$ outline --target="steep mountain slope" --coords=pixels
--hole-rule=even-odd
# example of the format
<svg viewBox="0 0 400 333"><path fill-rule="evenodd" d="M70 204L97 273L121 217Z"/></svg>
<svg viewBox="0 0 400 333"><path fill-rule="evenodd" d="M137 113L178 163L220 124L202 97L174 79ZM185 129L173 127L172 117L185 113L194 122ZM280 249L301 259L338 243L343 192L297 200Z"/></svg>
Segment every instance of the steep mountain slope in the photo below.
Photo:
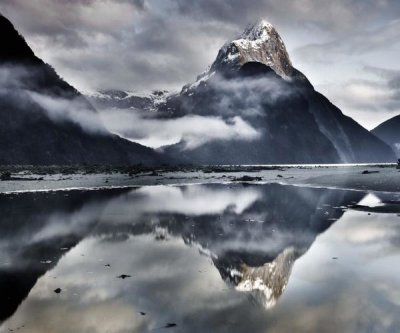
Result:
<svg viewBox="0 0 400 333"><path fill-rule="evenodd" d="M392 147L396 154L399 159L400 157L400 115L398 115L384 122L371 131L372 133Z"/></svg>
<svg viewBox="0 0 400 333"><path fill-rule="evenodd" d="M247 29L236 39L227 43L221 48L215 61L208 71L199 76L195 83L186 85L178 95L172 96L158 108L165 114L172 109L175 117L191 114L210 115L218 115L229 121L234 116L239 116L261 133L257 140L232 142L224 141L211 142L191 150L186 149L185 141L165 149L172 154L183 154L200 163L336 163L393 161L395 157L390 147L370 133L351 118L346 116L322 95L316 92L305 76L293 67L283 42L276 30L267 21L260 21Z"/></svg>
<svg viewBox="0 0 400 333"><path fill-rule="evenodd" d="M2 33L3 46L0 50L0 164L115 164L144 163L151 164L158 163L160 155L149 148L130 142L110 133L105 129L93 107L79 92L59 77L52 67L36 57L23 38L6 18L0 14L0 29Z"/></svg>

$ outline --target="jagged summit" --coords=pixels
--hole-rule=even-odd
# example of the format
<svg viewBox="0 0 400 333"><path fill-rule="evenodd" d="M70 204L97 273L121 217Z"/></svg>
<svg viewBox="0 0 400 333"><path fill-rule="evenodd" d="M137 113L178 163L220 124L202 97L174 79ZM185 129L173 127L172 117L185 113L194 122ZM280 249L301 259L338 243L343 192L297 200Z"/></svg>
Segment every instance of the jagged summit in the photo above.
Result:
<svg viewBox="0 0 400 333"><path fill-rule="evenodd" d="M261 19L254 24L250 25L237 37L233 40L226 43L220 50L216 60L211 67L211 71L223 67L239 67L249 62L258 62L268 66L274 70L278 75L287 80L291 79L295 73L284 43L280 36L272 24L263 19Z"/></svg>
<svg viewBox="0 0 400 333"><path fill-rule="evenodd" d="M288 81L298 79L311 85L305 76L293 67L284 43L280 36L272 24L264 19L260 19L256 23L248 25L244 31L232 40L226 42L219 51L216 59L208 70L199 75L194 83L183 86L182 92L188 94L200 84L208 81L215 73L219 72L230 74L247 63L253 62L260 63L269 67L279 76Z"/></svg>
<svg viewBox="0 0 400 333"><path fill-rule="evenodd" d="M260 19L254 23L247 26L243 33L240 36L240 38L252 40L263 39L267 39L274 28L273 25L264 19Z"/></svg>

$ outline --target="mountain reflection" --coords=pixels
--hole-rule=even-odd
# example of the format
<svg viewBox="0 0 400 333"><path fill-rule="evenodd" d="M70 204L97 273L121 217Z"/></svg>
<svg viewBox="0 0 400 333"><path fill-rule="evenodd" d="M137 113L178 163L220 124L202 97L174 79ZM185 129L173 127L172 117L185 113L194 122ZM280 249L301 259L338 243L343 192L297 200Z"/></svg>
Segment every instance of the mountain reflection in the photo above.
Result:
<svg viewBox="0 0 400 333"><path fill-rule="evenodd" d="M324 231L343 214L343 207L357 202L365 195L359 192L349 192L336 190L303 188L270 184L268 185L239 185L233 186L215 185L168 188L147 188L132 192L126 197L124 205L126 210L122 216L131 216L135 213L135 234L157 232L157 239L164 238L167 234L182 237L187 245L201 245L202 251L211 257L222 278L240 291L251 291L256 301L268 308L274 305L286 287L292 267L296 259L306 252L318 234ZM119 200L111 210L119 211L123 209ZM126 201L132 203L127 206Z"/></svg>
<svg viewBox="0 0 400 333"><path fill-rule="evenodd" d="M55 266L62 255L69 249L77 244L92 228L97 222L102 208L109 199L122 191L118 191L86 192L80 191L0 195L0 292L3 300L0 304L0 322L4 320L13 314L23 299L27 296L39 277Z"/></svg>
<svg viewBox="0 0 400 333"><path fill-rule="evenodd" d="M199 248L200 253L209 257L225 282L239 291L249 293L256 302L268 308L275 304L287 285L294 262L308 250L318 234L326 230L336 220L341 217L346 206L357 204L363 197L364 193L338 190L304 188L274 184L262 185L237 184L233 185L212 184L208 185L146 187L130 190L80 191L0 195L0 290L3 300L0 304L0 320L4 321L13 314L35 285L40 277L55 267L63 255L67 255L72 248L85 239L97 239L101 242L123 243L131 237L143 235L152 236L154 242L168 241L170 237L182 239L187 246ZM129 261L131 256L140 256L144 253L122 253ZM145 272L146 266L140 269Z"/></svg>

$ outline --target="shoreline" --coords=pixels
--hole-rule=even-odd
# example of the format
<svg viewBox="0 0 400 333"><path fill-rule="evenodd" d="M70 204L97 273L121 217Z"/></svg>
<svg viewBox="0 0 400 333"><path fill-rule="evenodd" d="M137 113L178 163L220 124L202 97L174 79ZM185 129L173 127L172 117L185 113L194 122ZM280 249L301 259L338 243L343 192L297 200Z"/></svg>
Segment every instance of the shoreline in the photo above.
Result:
<svg viewBox="0 0 400 333"><path fill-rule="evenodd" d="M396 169L395 164L358 164L356 165L306 165L286 166L282 165L266 166L223 166L183 167L138 168L130 167L30 167L23 166L0 167L0 174L4 174L5 170L9 170L11 178L0 181L0 193L4 194L17 193L70 190L97 190L119 188L131 188L144 186L165 185L180 185L218 183L278 183L284 185L290 185L366 191L400 193L400 170Z"/></svg>

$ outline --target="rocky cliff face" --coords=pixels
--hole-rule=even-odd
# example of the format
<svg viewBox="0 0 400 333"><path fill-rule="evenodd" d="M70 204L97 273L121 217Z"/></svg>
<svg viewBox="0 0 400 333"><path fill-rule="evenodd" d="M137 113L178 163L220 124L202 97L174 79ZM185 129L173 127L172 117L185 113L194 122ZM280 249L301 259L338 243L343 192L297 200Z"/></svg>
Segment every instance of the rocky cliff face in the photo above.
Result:
<svg viewBox="0 0 400 333"><path fill-rule="evenodd" d="M284 43L275 29L271 24L264 20L261 20L255 24L250 26L236 39L225 44L220 50L216 60L212 66L210 71L219 70L225 67L239 67L250 62L257 62L268 66L274 70L277 74L283 78L288 79L292 78L294 73L292 65Z"/></svg>

